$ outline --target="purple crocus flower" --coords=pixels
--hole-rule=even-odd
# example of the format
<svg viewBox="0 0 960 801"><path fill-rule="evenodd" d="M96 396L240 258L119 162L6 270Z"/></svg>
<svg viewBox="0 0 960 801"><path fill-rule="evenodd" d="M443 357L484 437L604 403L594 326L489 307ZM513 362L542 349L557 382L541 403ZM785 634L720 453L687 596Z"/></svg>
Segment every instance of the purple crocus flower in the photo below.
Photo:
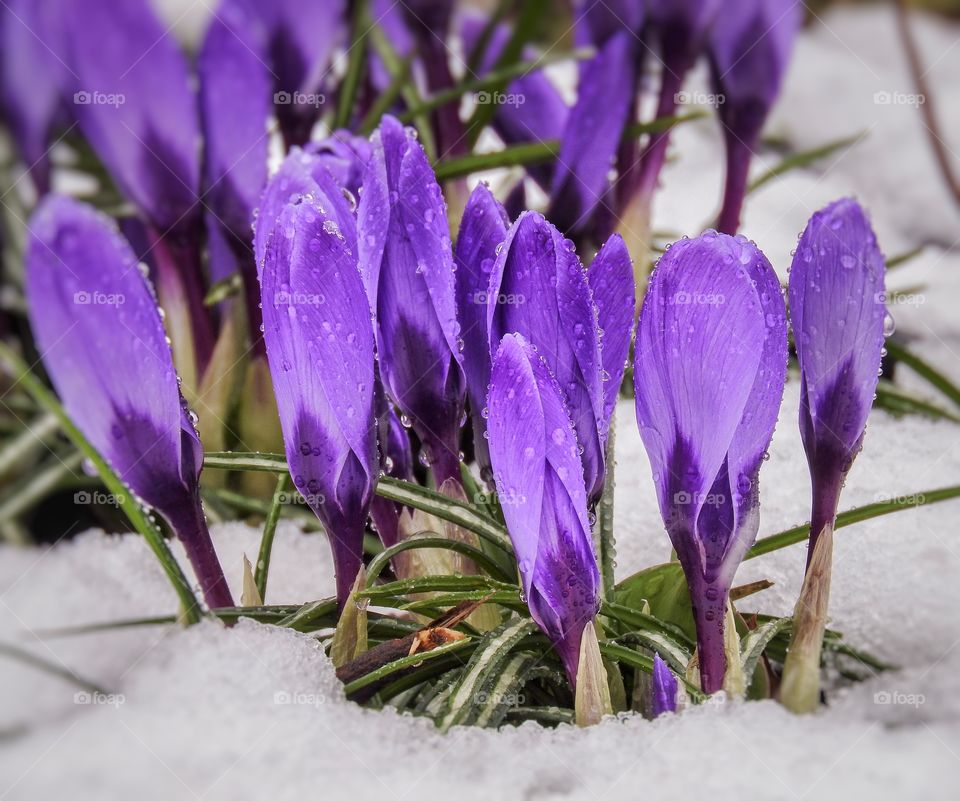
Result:
<svg viewBox="0 0 960 801"><path fill-rule="evenodd" d="M582 459L588 494L593 501L598 499L603 487L605 431L601 429L605 405L598 319L587 276L570 242L540 214L525 211L511 227L493 266L488 289L487 324L491 355L505 334L520 333L536 347L560 385L572 416L577 438L583 450Z"/></svg>
<svg viewBox="0 0 960 801"><path fill-rule="evenodd" d="M677 701L678 683L676 677L658 653L654 653L651 689L651 704L650 709L651 717L655 718L663 714L677 712Z"/></svg>
<svg viewBox="0 0 960 801"><path fill-rule="evenodd" d="M457 307L462 339L464 343L463 359L471 410L476 458L483 474L489 476L489 454L485 436L486 424L482 411L485 407L491 369L487 314L490 304L498 301L489 297L489 287L498 248L505 240L509 224L507 215L486 184L480 183L473 191L464 210L455 250Z"/></svg>
<svg viewBox="0 0 960 801"><path fill-rule="evenodd" d="M777 96L803 16L803 4L798 0L736 0L725 7L723 20L714 26L710 36L709 53L714 83L719 100L718 113L723 126L727 160L726 177L723 205L718 221L718 228L725 233L736 233L746 189L750 160L759 140L763 125Z"/></svg>
<svg viewBox="0 0 960 801"><path fill-rule="evenodd" d="M336 130L327 138L309 143L304 149L309 153L316 156L341 188L350 194L348 201L351 205L355 204L362 184L363 176L371 151L369 140L365 137L355 136L346 130Z"/></svg>
<svg viewBox="0 0 960 801"><path fill-rule="evenodd" d="M52 195L42 203L31 220L31 237L26 257L26 287L31 326L48 373L71 418L136 496L163 515L184 545L210 608L234 605L206 525L200 499L199 478L204 454L191 416L180 393L168 343L152 291L137 266L135 255L110 219L82 203Z"/></svg>
<svg viewBox="0 0 960 801"><path fill-rule="evenodd" d="M63 96L69 83L60 22L61 9L59 0L7 0L0 14L0 98L4 116L39 194L49 192L50 182L49 149L55 123L63 111Z"/></svg>
<svg viewBox="0 0 960 801"><path fill-rule="evenodd" d="M789 295L793 331L801 376L800 428L814 488L810 546L811 555L822 528L833 524L843 480L861 447L867 421L878 380L884 337L885 304L884 291L885 262L866 214L854 199L840 199L814 214L799 241L790 274Z"/></svg>
<svg viewBox="0 0 960 801"><path fill-rule="evenodd" d="M334 218L318 199L303 194L283 207L269 236L261 278L264 336L290 472L295 486L324 525L332 547L339 604L344 604L362 564L363 533L378 474L374 405L375 377L374 343L370 312L357 264L356 252L350 249Z"/></svg>
<svg viewBox="0 0 960 801"><path fill-rule="evenodd" d="M197 105L187 61L173 37L154 14L147 0L130 0L119 4L109 0L64 3L65 35L70 67L75 77L73 112L83 133L125 196L138 208L147 223L158 292L166 312L179 321L171 329L176 363L187 387L196 388L213 349L213 332L208 311L203 305L204 290L200 257L202 222L198 200L200 181L200 134Z"/></svg>
<svg viewBox="0 0 960 801"><path fill-rule="evenodd" d="M373 150L366 172L358 212L358 242L361 268L376 320L377 348L381 374L387 394L409 421L423 446L422 459L431 466L438 488L448 477L460 481L459 434L464 412L465 392L456 309L453 261L445 204L432 168L413 131L405 128L395 119L386 115L372 138Z"/></svg>
<svg viewBox="0 0 960 801"><path fill-rule="evenodd" d="M383 474L406 481L415 481L412 451L408 432L400 420L398 415L384 393L381 382L378 375L375 395L377 426L378 432L379 466ZM382 543L386 547L390 547L399 541L399 516L402 509L401 505L376 495L372 502L370 511L372 520Z"/></svg>
<svg viewBox="0 0 960 801"><path fill-rule="evenodd" d="M505 335L493 365L488 404L489 411L488 428L491 460L507 526L519 565L525 598L533 619L550 639L559 654L572 687L576 685L583 628L592 623L599 605L599 574L592 542L577 441L561 390L546 364L521 335Z"/></svg>
<svg viewBox="0 0 960 801"><path fill-rule="evenodd" d="M786 374L786 323L784 303L775 273L762 253L751 242L710 231L695 239L677 242L663 255L653 273L639 319L635 355L635 395L640 432L649 457L664 522L688 583L696 626L702 688L710 694L722 688L726 667L723 644L723 629L731 581L745 553L755 539L759 522L758 474L777 419Z"/></svg>

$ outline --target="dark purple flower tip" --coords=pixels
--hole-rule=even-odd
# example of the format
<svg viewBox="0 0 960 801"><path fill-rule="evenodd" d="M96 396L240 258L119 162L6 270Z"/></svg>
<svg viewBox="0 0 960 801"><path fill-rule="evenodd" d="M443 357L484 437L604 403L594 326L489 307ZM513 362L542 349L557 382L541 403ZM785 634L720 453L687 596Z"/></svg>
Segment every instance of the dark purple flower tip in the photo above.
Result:
<svg viewBox="0 0 960 801"><path fill-rule="evenodd" d="M485 436L486 422L483 416L490 376L491 362L487 323L487 312L490 304L497 301L489 295L491 277L498 249L506 238L509 220L502 206L485 183L480 183L473 191L464 210L455 250L457 307L462 339L464 343L463 362L474 430L474 442L477 460L485 474L489 469L489 456Z"/></svg>
<svg viewBox="0 0 960 801"><path fill-rule="evenodd" d="M63 111L63 97L69 84L59 4L56 0L7 0L0 13L0 104L22 159L28 168L35 186L41 195L49 190L49 148L55 123Z"/></svg>
<svg viewBox="0 0 960 801"><path fill-rule="evenodd" d="M600 427L601 434L605 437L610 425L623 379L635 322L635 286L632 263L624 241L618 233L609 238L588 269L588 280L598 316L598 322L601 335L601 354L604 404Z"/></svg>
<svg viewBox="0 0 960 801"><path fill-rule="evenodd" d="M447 478L459 479L459 432L464 412L465 382L461 362L460 327L456 315L454 266L445 204L433 170L412 129L407 129L392 117L386 116L372 138L372 154L366 170L358 213L358 242L361 269L375 314L379 365L386 392L411 424L424 446L423 459L432 467L438 487Z"/></svg>
<svg viewBox="0 0 960 801"><path fill-rule="evenodd" d="M756 535L759 519L758 474L777 419L786 374L786 315L777 277L761 252L743 237L731 237L710 231L695 239L678 241L663 255L653 273L639 319L635 356L635 393L639 427L651 464L663 519L688 581L696 619L704 690L712 693L722 685L724 668L722 632L727 594L737 567Z"/></svg>
<svg viewBox="0 0 960 801"><path fill-rule="evenodd" d="M346 195L326 165L324 158L294 146L277 172L271 177L264 190L255 214L254 229L254 252L258 274L262 274L269 239L278 220L285 207L305 200L321 207L328 218L327 228L336 227L346 240L347 248L355 254L357 250L354 200Z"/></svg>
<svg viewBox="0 0 960 801"><path fill-rule="evenodd" d="M252 217L266 182L269 134L267 124L272 112L271 98L273 79L269 67L269 31L251 0L223 0L212 17L197 62L200 109L204 140L204 201L219 223L248 251L250 247Z"/></svg>
<svg viewBox="0 0 960 801"><path fill-rule="evenodd" d="M519 566L525 598L533 618L556 646L572 686L576 682L580 644L584 628L593 620L599 605L599 574L592 543L577 441L561 390L544 361L521 335L505 335L494 362L487 405L489 410L488 427L490 452L498 494Z"/></svg>
<svg viewBox="0 0 960 801"><path fill-rule="evenodd" d="M588 494L592 500L598 499L603 487L604 457L600 423L604 415L604 394L597 314L586 274L570 242L540 214L526 211L511 227L495 262L489 285L489 302L487 312L490 348L492 354L505 334L520 333L535 346L558 381L571 412L577 437L583 450L582 459Z"/></svg>
<svg viewBox="0 0 960 801"><path fill-rule="evenodd" d="M727 170L724 203L717 227L726 232L735 234L746 189L750 159L759 139L763 125L779 92L796 36L803 18L803 6L800 0L735 0L721 22L713 27L708 47L715 91L722 100L718 105L718 113L723 125L727 155Z"/></svg>
<svg viewBox="0 0 960 801"><path fill-rule="evenodd" d="M371 153L369 138L354 135L348 130L336 130L330 136L318 141L312 142L305 146L305 150L320 159L320 163L329 171L338 185L348 192L353 197L347 199L354 205L359 194L364 172Z"/></svg>
<svg viewBox="0 0 960 801"><path fill-rule="evenodd" d="M492 124L500 137L507 145L561 138L570 110L559 91L542 70L534 70L509 82ZM499 24L494 29L485 47L478 71L482 75L493 69L511 37L509 25ZM485 15L465 12L458 23L465 50L471 54L478 45L489 20ZM553 170L553 164L529 166L528 173L544 188L549 187ZM525 58L535 58L537 54L532 51L523 53ZM479 99L492 100L488 97Z"/></svg>
<svg viewBox="0 0 960 801"><path fill-rule="evenodd" d="M638 41L632 32L622 31L612 36L600 49L596 56L582 68L577 101L570 113L562 135L560 151L553 178L551 203L549 215L563 231L572 232L584 229L590 221L593 211L603 200L611 185L610 175L636 91L635 63Z"/></svg>
<svg viewBox="0 0 960 801"><path fill-rule="evenodd" d="M678 680L658 653L654 653L651 692L651 714L654 719L662 714L676 712L677 708Z"/></svg>
<svg viewBox="0 0 960 801"><path fill-rule="evenodd" d="M374 405L375 377L374 341L369 309L354 252L350 250L337 224L317 199L306 195L282 208L269 239L261 280L265 340L289 466L294 484L323 523L333 550L339 603L345 602L362 562L362 537L378 474Z"/></svg>
<svg viewBox="0 0 960 801"><path fill-rule="evenodd" d="M720 0L653 0L647 4L647 17L648 27L659 47L665 71L682 79L706 46L710 32L714 24L724 24L726 20L717 20L724 3Z"/></svg>
<svg viewBox="0 0 960 801"><path fill-rule="evenodd" d="M789 297L793 331L801 375L800 429L815 489L813 532L814 539L825 523L832 522L843 478L859 452L877 384L884 341L885 302L884 289L885 262L865 211L852 199L838 200L813 215L799 241L790 274Z"/></svg>
<svg viewBox="0 0 960 801"><path fill-rule="evenodd" d="M51 195L39 207L30 221L31 234L26 257L26 287L31 326L46 369L69 415L133 493L164 516L182 540L211 606L233 605L200 509L199 482L203 453L193 421L181 396L168 342L152 290L140 270L132 250L109 218L82 203Z"/></svg>
<svg viewBox="0 0 960 801"><path fill-rule="evenodd" d="M196 100L187 63L171 32L160 23L147 0L130 0L119 4L110 0L89 0L65 5L65 27L70 67L75 77L72 110L83 133L120 188L158 230L188 226L198 218L197 197L200 183L199 130Z"/></svg>
<svg viewBox="0 0 960 801"><path fill-rule="evenodd" d="M378 374L376 385L375 405L378 431L379 465L383 474L406 481L415 481L413 456L409 434L392 404L386 396ZM371 506L371 517L381 541L385 547L390 547L399 541L399 515L403 506L376 495Z"/></svg>

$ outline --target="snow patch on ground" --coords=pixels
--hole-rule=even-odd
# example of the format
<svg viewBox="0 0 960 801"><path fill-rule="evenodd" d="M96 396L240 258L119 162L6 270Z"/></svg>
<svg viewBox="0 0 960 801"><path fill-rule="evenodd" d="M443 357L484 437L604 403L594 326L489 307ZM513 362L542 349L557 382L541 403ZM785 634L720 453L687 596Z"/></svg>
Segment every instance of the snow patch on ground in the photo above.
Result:
<svg viewBox="0 0 960 801"><path fill-rule="evenodd" d="M209 622L192 628L152 627L70 637L41 637L46 628L172 613L176 599L145 546L135 537L90 532L49 550L0 548L0 643L13 644L111 691L111 696L79 695L73 684L5 657L0 662L0 799L172 799L435 798L685 798L707 794L756 799L953 798L960 779L960 628L955 589L960 583L960 545L955 538L957 505L946 503L859 524L837 533L832 604L833 624L853 643L905 667L841 693L818 715L793 717L773 702L712 705L651 722L634 717L609 721L588 731L530 725L494 732L460 728L441 736L424 720L364 710L345 701L328 660L311 637L246 621L229 630ZM787 91L769 129L803 148L868 129L865 141L819 170L796 174L761 190L748 207L745 227L785 278L794 241L812 211L838 196L855 192L870 209L882 244L889 255L926 243L925 255L890 276L893 286L924 284L923 301L894 308L900 332L913 337L952 378L960 380L959 259L951 250L958 212L945 198L913 107L874 103L875 92L910 92L889 9L834 13L802 36ZM960 437L953 425L875 415L845 492L843 508L960 482ZM646 459L628 402L617 408L619 577L668 557ZM692 233L710 216L720 185L715 122L682 126L657 206L657 227ZM788 387L779 425L762 477L762 537L807 519L808 480L796 425L798 393L795 380ZM334 586L327 542L284 521L277 534L267 601L296 602L329 594ZM926 19L919 27L947 134L957 137L960 104L958 28ZM742 606L789 614L799 587L804 547L798 546L744 564L737 581L770 578L776 585ZM242 554L255 555L260 532L241 524L215 526L215 542L237 593ZM771 153L756 164L758 174L777 160Z"/></svg>

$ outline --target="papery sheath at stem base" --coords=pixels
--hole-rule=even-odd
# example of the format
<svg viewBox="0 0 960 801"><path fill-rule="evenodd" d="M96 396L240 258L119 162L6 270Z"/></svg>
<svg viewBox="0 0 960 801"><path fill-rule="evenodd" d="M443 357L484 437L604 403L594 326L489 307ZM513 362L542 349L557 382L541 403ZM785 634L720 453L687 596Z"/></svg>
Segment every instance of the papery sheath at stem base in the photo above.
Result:
<svg viewBox="0 0 960 801"><path fill-rule="evenodd" d="M811 552L812 556L794 612L794 630L784 666L780 695L780 701L785 707L798 714L812 713L818 708L820 697L820 664L824 634L826 626L832 568L833 522L823 527Z"/></svg>
<svg viewBox="0 0 960 801"><path fill-rule="evenodd" d="M817 470L812 477L812 505L810 535L807 556L807 572L809 572L819 538L825 529L831 529L831 538L844 477L842 472L825 470Z"/></svg>
<svg viewBox="0 0 960 801"><path fill-rule="evenodd" d="M690 586L697 641L697 650L700 674L701 688L708 695L724 689L726 665L724 634L724 624L727 613L729 588L716 583L710 584L704 581L698 581Z"/></svg>
<svg viewBox="0 0 960 801"><path fill-rule="evenodd" d="M582 727L598 724L605 715L613 714L612 705L607 674L600 652L595 623L591 621L584 628L579 648L578 667L574 684L575 702L575 716L577 725Z"/></svg>

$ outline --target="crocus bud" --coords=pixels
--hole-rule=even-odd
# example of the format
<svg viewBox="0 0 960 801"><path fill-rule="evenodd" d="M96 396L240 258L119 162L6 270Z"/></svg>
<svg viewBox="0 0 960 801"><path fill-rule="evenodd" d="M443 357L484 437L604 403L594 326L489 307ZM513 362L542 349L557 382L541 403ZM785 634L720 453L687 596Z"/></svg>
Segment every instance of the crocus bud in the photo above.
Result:
<svg viewBox="0 0 960 801"><path fill-rule="evenodd" d="M204 453L191 416L183 399L156 301L132 251L111 220L90 207L64 197L50 196L37 210L30 223L31 236L26 257L26 287L31 326L48 373L70 417L133 493L165 517L183 544L210 608L234 605L205 522L198 489Z"/></svg>
<svg viewBox="0 0 960 801"><path fill-rule="evenodd" d="M560 388L544 361L522 335L505 335L494 362L487 404L490 454L499 497L511 500L502 508L519 566L525 599L534 620L551 640L565 668L571 686L576 686L584 628L592 625L599 605L600 580L588 521L587 498L576 436Z"/></svg>
<svg viewBox="0 0 960 801"><path fill-rule="evenodd" d="M755 538L759 522L758 474L776 424L786 373L786 314L778 281L768 261L752 242L712 232L675 243L661 258L651 278L639 319L635 355L635 390L638 426L651 463L663 521L687 579L696 623L701 686L709 694L723 688L725 675L724 628L729 590L738 565Z"/></svg>
<svg viewBox="0 0 960 801"><path fill-rule="evenodd" d="M465 207L455 248L457 310L464 346L463 361L473 427L476 458L484 477L489 475L489 456L486 438L486 420L483 414L490 377L491 362L488 330L487 313L490 303L499 300L490 298L490 282L498 249L506 238L509 221L503 208L486 185L481 182L473 191Z"/></svg>
<svg viewBox="0 0 960 801"><path fill-rule="evenodd" d="M333 551L339 604L344 604L362 563L362 545L364 529L378 474L374 404L375 363L373 334L368 304L355 257L334 219L316 200L304 195L283 208L270 235L261 276L265 342L282 429L286 453L294 484L324 525Z"/></svg>
<svg viewBox="0 0 960 801"><path fill-rule="evenodd" d="M842 485L861 447L880 371L886 312L884 290L885 263L865 212L853 199L841 199L814 214L799 241L792 266L789 285L790 312L801 377L800 430L811 476L812 504L808 571L795 619L794 640L785 667L781 700L795 711L813 711L819 701L819 662L829 591L832 531Z"/></svg>
<svg viewBox="0 0 960 801"><path fill-rule="evenodd" d="M444 201L433 170L413 131L405 128L394 118L386 116L373 136L372 154L366 170L358 213L358 241L360 265L376 320L377 348L381 375L386 392L407 419L424 446L421 457L431 468L438 487L449 477L460 481L459 434L464 413L465 383L461 361L460 328L456 316L454 264Z"/></svg>
<svg viewBox="0 0 960 801"><path fill-rule="evenodd" d="M582 460L588 494L594 502L602 492L604 473L603 437L599 426L605 414L599 327L587 276L570 242L540 214L526 211L512 226L494 264L489 286L487 315L490 347L493 355L505 333L518 333L535 346L559 384L572 418L578 442L583 451Z"/></svg>
<svg viewBox="0 0 960 801"><path fill-rule="evenodd" d="M665 713L676 712L677 708L678 682L676 677L657 652L655 653L652 677L650 711L651 717L655 718Z"/></svg>
<svg viewBox="0 0 960 801"><path fill-rule="evenodd" d="M746 189L751 157L758 143L763 125L777 97L803 15L803 3L799 0L735 0L726 4L723 16L712 28L708 49L713 80L718 100L717 110L724 130L727 164L723 204L717 227L725 233L736 234Z"/></svg>

